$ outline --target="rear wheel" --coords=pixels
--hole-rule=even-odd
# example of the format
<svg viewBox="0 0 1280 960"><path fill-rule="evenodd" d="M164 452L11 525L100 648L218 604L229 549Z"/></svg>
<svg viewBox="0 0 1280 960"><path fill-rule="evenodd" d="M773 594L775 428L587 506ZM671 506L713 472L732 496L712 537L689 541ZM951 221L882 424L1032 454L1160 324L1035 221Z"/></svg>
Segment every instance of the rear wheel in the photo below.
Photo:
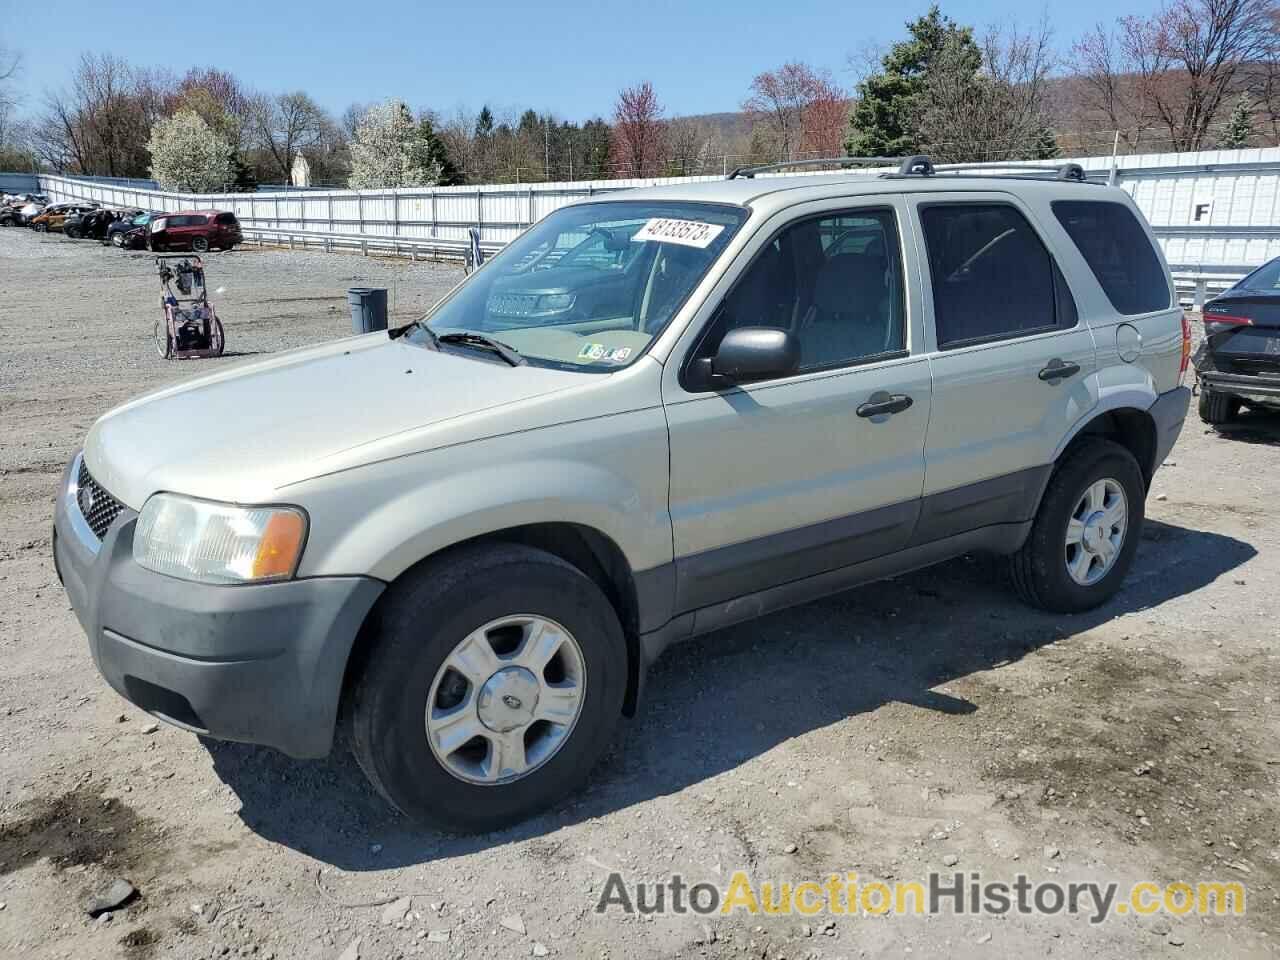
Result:
<svg viewBox="0 0 1280 960"><path fill-rule="evenodd" d="M71 239L80 239L81 235L77 228L72 227L70 228L64 228L64 234Z"/></svg>
<svg viewBox="0 0 1280 960"><path fill-rule="evenodd" d="M170 359L173 354L173 341L169 331L169 327L166 317L156 321L153 330L153 341L158 355L163 359Z"/></svg>
<svg viewBox="0 0 1280 960"><path fill-rule="evenodd" d="M621 711L627 680L627 648L615 611L598 586L581 571L550 554L524 546L494 544L464 549L420 568L392 586L380 607L380 628L351 691L351 740L356 758L373 784L401 811L419 821L464 831L487 831L517 822L556 802L581 784L607 747Z"/></svg>
<svg viewBox="0 0 1280 960"><path fill-rule="evenodd" d="M44 223L39 223L34 225L35 232L48 233L48 224Z"/></svg>
<svg viewBox="0 0 1280 960"><path fill-rule="evenodd" d="M1212 425L1224 424L1234 419L1239 413L1242 403L1239 398L1201 387L1198 403L1198 412L1203 422Z"/></svg>
<svg viewBox="0 0 1280 960"><path fill-rule="evenodd" d="M1144 518L1145 482L1136 458L1125 448L1104 438L1089 438L1070 449L1058 465L1046 489L1026 542L1010 562L1013 583L1024 601L1051 611L1070 613L1089 610L1107 601L1117 592L1134 558Z"/></svg>
<svg viewBox="0 0 1280 960"><path fill-rule="evenodd" d="M211 326L211 347L214 356L222 356L225 350L225 334L223 326L219 318L214 317Z"/></svg>

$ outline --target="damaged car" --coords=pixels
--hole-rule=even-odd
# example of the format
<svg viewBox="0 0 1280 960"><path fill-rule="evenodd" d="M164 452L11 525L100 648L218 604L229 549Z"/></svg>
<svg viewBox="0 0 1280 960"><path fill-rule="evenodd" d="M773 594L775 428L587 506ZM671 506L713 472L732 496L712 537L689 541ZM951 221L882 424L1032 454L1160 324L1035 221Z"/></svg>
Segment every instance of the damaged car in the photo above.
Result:
<svg viewBox="0 0 1280 960"><path fill-rule="evenodd" d="M1201 419L1212 426L1227 423L1237 416L1242 406L1280 408L1280 259L1276 257L1203 306L1204 337L1193 358L1199 390L1198 407Z"/></svg>

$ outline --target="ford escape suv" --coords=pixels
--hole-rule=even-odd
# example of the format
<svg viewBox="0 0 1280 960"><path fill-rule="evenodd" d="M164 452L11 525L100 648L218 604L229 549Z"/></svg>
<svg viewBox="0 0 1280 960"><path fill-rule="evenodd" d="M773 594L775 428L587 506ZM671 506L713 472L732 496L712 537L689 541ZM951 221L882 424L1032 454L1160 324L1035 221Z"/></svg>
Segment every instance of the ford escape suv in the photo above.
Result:
<svg viewBox="0 0 1280 960"><path fill-rule="evenodd" d="M1137 550L1148 488L1187 416L1188 331L1152 233L1124 191L1086 182L1078 167L997 176L942 170L917 157L897 171L732 179L627 191L561 208L531 227L415 323L218 371L131 401L98 419L68 466L55 512L55 563L100 671L117 692L157 717L202 735L269 745L299 758L327 755L341 726L370 781L402 812L455 829L487 830L544 809L584 780L622 716L635 714L647 668L668 644L830 593L976 550L1008 556L1014 585L1029 602L1065 614L1097 606L1117 592ZM172 428L195 416L206 426L198 433Z"/></svg>

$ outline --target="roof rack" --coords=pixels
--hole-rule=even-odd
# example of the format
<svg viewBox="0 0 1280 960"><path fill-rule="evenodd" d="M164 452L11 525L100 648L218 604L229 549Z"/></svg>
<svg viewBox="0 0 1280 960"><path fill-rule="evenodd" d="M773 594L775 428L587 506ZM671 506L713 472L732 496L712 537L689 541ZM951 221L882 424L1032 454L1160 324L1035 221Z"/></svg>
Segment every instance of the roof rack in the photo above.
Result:
<svg viewBox="0 0 1280 960"><path fill-rule="evenodd" d="M763 165L739 167L727 175L726 179L752 178L757 174L795 168L834 165L841 167L897 166L896 172L879 174L883 177L935 176L939 174L984 176L1031 179L1043 179L1050 178L1066 182L1088 182L1086 173L1081 165L1074 163L1030 165L1017 162L981 164L950 164L935 166L926 154L904 157L838 157L789 161Z"/></svg>

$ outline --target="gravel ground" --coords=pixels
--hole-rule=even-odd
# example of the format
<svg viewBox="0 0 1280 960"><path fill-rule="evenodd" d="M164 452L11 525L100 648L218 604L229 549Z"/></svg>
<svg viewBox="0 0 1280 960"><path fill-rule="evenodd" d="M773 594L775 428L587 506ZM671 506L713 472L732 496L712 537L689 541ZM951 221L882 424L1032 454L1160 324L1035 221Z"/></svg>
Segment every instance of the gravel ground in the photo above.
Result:
<svg viewBox="0 0 1280 960"><path fill-rule="evenodd" d="M114 695L96 673L50 562L51 503L61 468L96 415L143 389L233 360L163 363L151 349L157 287L149 258L17 230L0 230L0 957L158 958L653 957L1095 956L1271 956L1280 930L1278 631L1280 608L1280 417L1251 414L1222 434L1192 418L1154 487L1141 549L1125 590L1105 608L1079 618L1034 613L1014 601L994 563L973 557L771 616L672 650L654 670L647 707L578 797L516 829L467 839L421 831L390 813L345 756L301 764L264 749L207 742L152 721ZM592 910L611 870L652 881L674 872L723 887L739 867L760 879L820 880L854 870L864 879L923 880L930 869L1008 880L1242 880L1249 889L1245 918L1117 917L1095 926L1080 917L942 915L905 918L699 917L689 913L637 919ZM458 268L335 255L243 250L208 258L232 354L265 353L346 333L345 287L367 283L390 286L396 318L418 313L459 277ZM126 876L142 896L104 921L86 917L84 899Z"/></svg>

